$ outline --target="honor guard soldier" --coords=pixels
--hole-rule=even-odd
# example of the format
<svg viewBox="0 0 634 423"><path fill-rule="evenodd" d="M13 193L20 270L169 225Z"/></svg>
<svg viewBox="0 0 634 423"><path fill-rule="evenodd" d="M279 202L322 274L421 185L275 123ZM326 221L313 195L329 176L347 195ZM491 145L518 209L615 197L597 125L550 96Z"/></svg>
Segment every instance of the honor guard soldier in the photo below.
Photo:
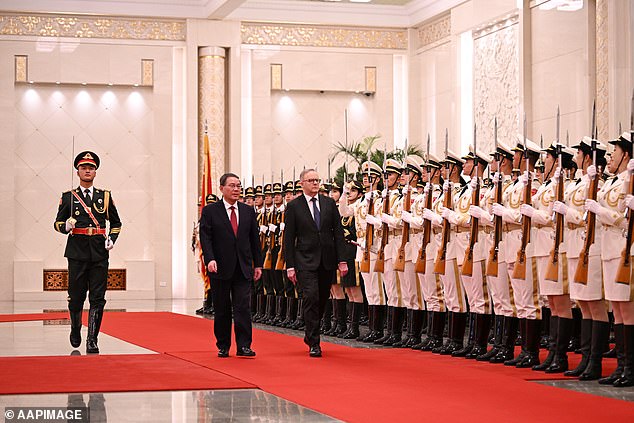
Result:
<svg viewBox="0 0 634 423"><path fill-rule="evenodd" d="M491 232L490 222L481 222L479 217L474 217L469 213L471 206L480 207L482 185L482 180L484 172L490 161L490 157L480 151L470 151L467 155L462 157L465 162L463 173L470 176L471 180L466 190L459 198L455 206L456 219L459 225L469 227L471 232L466 234L461 233L457 234L456 239L460 244L459 251L464 251L462 258L459 252L457 258L459 267L461 271L461 279L469 305L469 333L467 345L463 348L454 352L451 356L460 357L475 358L479 355L485 353L491 324L491 309L490 305L488 283L485 270L485 261L488 256L490 245L487 235ZM475 234L478 239L472 239ZM477 218L477 225L473 224Z"/></svg>
<svg viewBox="0 0 634 423"><path fill-rule="evenodd" d="M437 255L440 238L440 227L436 226L437 214L432 211L434 205L439 203L442 192L441 168L440 159L428 152L426 162L423 168L422 177L425 182L422 194L416 198L412 207L412 220L411 224L415 231L420 230L420 235L414 233L414 242L417 243L420 236L415 266L415 270L418 276L427 312L427 337L421 343L411 346L415 350L429 351L442 346L446 315L446 309L440 276L434 272L434 261Z"/></svg>
<svg viewBox="0 0 634 423"><path fill-rule="evenodd" d="M376 239L372 224L366 221L367 216L374 213L376 205L375 203L380 195L378 188L383 171L378 164L368 161L361 164L362 182L366 193L355 201L348 203L346 196L339 204L340 215L347 218L354 217L358 246L355 261L359 263L359 267L368 304L369 325L369 332L358 339L367 343L373 342L382 337L384 332L385 298L382 278L374 273L377 254L377 248L380 241Z"/></svg>
<svg viewBox="0 0 634 423"><path fill-rule="evenodd" d="M506 144L498 141L496 150L492 153L491 169L494 173L492 180L493 184L484 193L479 206L473 204L469 210L469 214L479 219L479 225L490 225L491 230L487 236L487 262L485 267L488 286L495 313L494 332L494 341L492 349L476 357L476 361L489 361L504 349L508 349L511 356L515 339L515 333L517 329L517 316L514 304L507 262L509 252L506 246L506 234L517 226L514 222L505 221L502 217L493 213L493 207L499 199L502 204L504 198L508 198L508 191L513 185L511 174L513 166L513 158L514 154ZM503 207L499 202L497 207ZM515 332L511 329L515 327Z"/></svg>
<svg viewBox="0 0 634 423"><path fill-rule="evenodd" d="M247 187L245 191L245 203L249 206L253 207L255 204L255 191L254 187Z"/></svg>
<svg viewBox="0 0 634 423"><path fill-rule="evenodd" d="M402 164L393 159L386 159L385 164L385 182L386 186L374 206L374 215L367 214L366 221L375 227L375 236L379 241L378 245L377 260L378 265L375 264L374 277L382 276L387 297L388 311L387 325L388 333L383 337L378 339L373 343L390 346L401 340L403 322L405 310L400 285L393 267L397 245L395 237L399 232L391 215L394 211L395 204L400 195L398 189L399 181L402 171Z"/></svg>
<svg viewBox="0 0 634 423"><path fill-rule="evenodd" d="M295 285L288 279L284 270L286 269L284 256L283 237L285 213L283 209L279 228L280 232L278 237L281 248L281 257L278 256L278 261L276 267L277 270L281 270L282 272L286 302L286 315L284 320L280 323L279 327L290 328L294 321L296 320L298 311L298 297ZM283 186L284 206L294 198L294 181L286 181Z"/></svg>
<svg viewBox="0 0 634 423"><path fill-rule="evenodd" d="M448 150L446 159L441 163L445 179L443 186L443 193L434 206L435 216L429 215L437 227L442 227L440 236L438 253L434 262L434 272L439 275L443 289L446 305L448 312L449 336L445 344L432 350L435 354L450 355L463 347L467 315L467 308L464 290L460 278L457 258L464 255L464 250L459 250L460 244L457 238L458 234L468 234L468 229L461 224L456 213L445 205L457 204L458 199L466 192L467 185L462 183L461 174L464 162L456 153Z"/></svg>
<svg viewBox="0 0 634 423"><path fill-rule="evenodd" d="M265 255L266 241L266 234L267 230L265 224L266 217L264 203L263 187L259 185L254 188L254 206L256 214L256 219L260 229L260 246L263 253ZM265 292L263 276L256 281L254 281L254 291L256 298L256 313L252 318L252 322L259 323L265 318L266 310L266 290Z"/></svg>
<svg viewBox="0 0 634 423"><path fill-rule="evenodd" d="M425 307L418 276L415 271L415 262L420 248L421 240L417 229L411 226L412 218L411 212L412 206L419 195L416 187L422 175L422 158L409 154L403 164L403 171L401 175L402 194L395 204L391 217L393 223L401 233L395 237L396 248L393 259L403 298L403 303L407 313L407 337L396 343L392 347L410 348L421 342L421 334Z"/></svg>
<svg viewBox="0 0 634 423"><path fill-rule="evenodd" d="M264 245L262 252L265 258L263 266L263 273L262 277L266 299L266 305L265 314L260 323L271 324L275 317L276 299L275 284L272 263L272 235L270 232L269 225L274 217L273 195L272 184L268 183L263 186L264 205L264 217L263 224L260 225L260 236L264 238Z"/></svg>
<svg viewBox="0 0 634 423"><path fill-rule="evenodd" d="M86 346L86 353L99 353L98 344L98 336L106 302L105 297L107 286L109 252L118 238L122 225L110 192L93 186L93 182L100 164L100 159L94 152L84 151L76 156L74 163L81 186L62 194L54 227L59 233L68 234L65 255L68 261L68 304L71 323L70 343L76 349L81 343L82 310L87 293L90 305ZM109 233L105 227L109 222Z"/></svg>
<svg viewBox="0 0 634 423"><path fill-rule="evenodd" d="M213 315L214 311L213 304L213 294L210 283L210 279L208 277L205 281L204 291L205 291L204 295L203 306L195 311L196 314L201 315ZM219 198L214 194L208 194L205 199L205 205L217 202Z"/></svg>
<svg viewBox="0 0 634 423"><path fill-rule="evenodd" d="M527 197L529 208L532 201L532 196L536 194L540 184L533 176L534 165L538 159L541 153L540 147L530 140L526 140L526 152L524 146L524 137L517 135L517 145L513 148L514 154L514 169L519 169L520 173L512 187L504 192L507 197L503 198L504 207L494 206L492 209L493 213L503 217L507 231L505 246L507 263L511 280L511 288L518 315L520 332L524 343L526 339L527 320L540 320L541 312L538 301L538 279L536 263L532 254L533 248L528 242L533 240L531 227L524 223L521 212L521 208ZM537 360L534 345L529 345L530 355L526 350L526 345L523 345L522 351L517 361L513 359L514 343L516 336L516 327L503 327L503 340L505 344L501 351L489 361L496 364L504 361L504 365L515 366L522 363L526 359L532 361ZM529 328L532 332L536 323L531 321ZM520 274L524 265L525 275ZM511 324L516 322L511 320Z"/></svg>
<svg viewBox="0 0 634 423"><path fill-rule="evenodd" d="M285 285L291 281L285 281L283 275L283 269L278 268L277 263L281 249L281 231L284 229L282 225L284 217L284 197L282 183L274 183L272 187L273 199L273 210L271 219L269 223L269 232L271 239L271 267L276 301L275 306L275 317L270 324L276 326L280 326L286 316L286 292L288 287Z"/></svg>
<svg viewBox="0 0 634 423"><path fill-rule="evenodd" d="M298 306L296 319L294 321L290 326L291 329L298 330L304 330L305 325L303 315L303 306L302 291L299 285L300 283L299 280L294 287L296 294L298 298ZM301 181L298 179L294 181L294 186L293 199L303 195ZM288 202L291 200L287 200L287 204Z"/></svg>
<svg viewBox="0 0 634 423"><path fill-rule="evenodd" d="M613 176L607 180L597 194L597 200L586 199L585 211L595 214L597 221L601 225L599 231L603 248L601 250L605 298L611 302L614 315L614 328L617 358L617 368L610 376L599 380L599 384L611 384L616 387L634 386L634 297L632 293L634 287L630 269L623 269L622 255L631 257L630 246L626 246L626 239L630 237L627 220L623 214L626 204L625 197L632 194L629 191L630 179L634 171L634 161L632 161L632 142L631 133L625 132L617 139L608 142L615 146L607 168ZM628 196L629 219L632 219L632 199ZM588 172L590 177L594 177L595 168Z"/></svg>
<svg viewBox="0 0 634 423"><path fill-rule="evenodd" d="M567 376L576 376L583 380L595 380L601 377L603 353L608 345L608 341L610 328L606 304L603 293L603 277L601 267L601 237L596 235L597 226L595 218L587 224L584 220L584 211L585 199L596 198L597 192L603 185L603 181L598 175L597 169L604 169L606 164L605 157L606 147L599 142L588 137L583 137L579 143L572 147L577 150L574 159L583 176L569 183L564 194L564 201L556 201L553 205L553 211L564 216L566 227L564 241L568 264L568 278L570 289L570 298L577 302L581 310L583 319L581 325L581 347L582 359L577 368L563 373ZM596 174L592 180L588 175L588 168Z"/></svg>

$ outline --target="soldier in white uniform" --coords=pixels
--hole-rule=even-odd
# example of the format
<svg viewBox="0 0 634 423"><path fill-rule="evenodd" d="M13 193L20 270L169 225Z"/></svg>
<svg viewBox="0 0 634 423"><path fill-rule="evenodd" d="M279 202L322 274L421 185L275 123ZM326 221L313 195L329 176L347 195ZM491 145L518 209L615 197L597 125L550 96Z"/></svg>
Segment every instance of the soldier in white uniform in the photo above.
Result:
<svg viewBox="0 0 634 423"><path fill-rule="evenodd" d="M492 263L486 263L492 268L486 268L488 286L495 313L494 336L493 348L487 352L485 351L475 358L479 361L488 361L499 353L503 347L503 341L504 327L506 327L507 341L512 345L515 340L514 334L517 329L517 316L514 304L506 260L505 236L504 225L510 225L503 222L500 241L496 252L494 240L495 234L494 221L497 216L493 215L491 210L496 198L498 181L501 185L501 197L505 198L505 191L512 187L511 173L513 165L513 153L510 148L503 143L498 142L497 150L490 155L494 157L490 165L494 174L491 186L484 191L480 205L471 205L468 213L479 220L479 224L490 228L485 245L485 254L488 254L489 260L497 255L497 274L493 269Z"/></svg>
<svg viewBox="0 0 634 423"><path fill-rule="evenodd" d="M434 264L435 272L439 274L443 288L445 301L449 315L449 336L443 347L434 348L431 352L443 355L449 355L463 347L467 315L467 310L465 294L460 278L457 257L464 254L464 249L460 250L461 244L457 237L458 234L467 232L468 228L461 226L454 211L444 206L445 195L451 195L454 205L466 189L466 184L462 184L460 175L465 161L449 149L447 156L442 164L446 179L443 185L443 193L434 206L436 214L433 216L425 211L424 217L432 220L432 225L441 226L447 225L449 232L449 239L443 252L443 231L438 235L439 251ZM444 259L444 272L440 271L439 264Z"/></svg>
<svg viewBox="0 0 634 423"><path fill-rule="evenodd" d="M420 250L424 238L428 238L429 242L425 247L424 256L425 263L424 272L419 273L419 280L428 315L428 331L426 339L419 344L411 348L426 351L430 351L441 346L446 318L446 309L440 276L434 272L434 261L437 254L440 236L440 227L435 225L437 215L430 209L426 209L426 204L437 205L442 192L441 188L440 167L440 160L432 154L428 154L422 178L427 180L422 195L417 197L412 207L412 227L421 229L419 251L417 261L421 258ZM424 220L429 220L429 232L427 236L424 232ZM424 218L425 212L434 219Z"/></svg>
<svg viewBox="0 0 634 423"><path fill-rule="evenodd" d="M362 263L364 252L369 253L369 272L360 272L364 282L365 293L368 303L369 325L369 332L358 339L363 342L373 342L382 337L384 332L385 298L382 275L374 275L374 266L376 259L377 240L372 229L369 234L365 230L374 227L367 223L366 219L371 201L373 210L380 195L378 188L382 173L380 166L373 162L367 161L362 164L361 169L363 180L363 184L366 194L353 203L349 205L345 196L339 204L339 211L342 217L349 217L354 216L357 233L357 241L360 246L357 250L356 262ZM371 245L366 245L366 237L371 236Z"/></svg>
<svg viewBox="0 0 634 423"><path fill-rule="evenodd" d="M530 140L526 140L528 163L524 156L524 139L518 135L517 144L513 149L514 153L514 168L519 169L521 173L514 184L504 192L503 205L493 204L492 213L503 218L505 229L505 256L511 281L511 287L519 321L520 332L523 336L527 329L526 320L539 320L541 313L538 301L537 271L536 262L530 255L532 247L529 242L526 247L526 274L524 280L513 277L518 256L522 243L522 215L520 211L523 201L525 189L530 189L532 195L536 194L540 184L532 175L533 168L541 152L540 147ZM514 342L517 322L513 318L504 328L503 341L504 345L496 356L489 360L493 363L504 362L505 365L525 367L524 359L534 362L538 358L533 354L527 354L525 346L517 360L513 359ZM532 331L534 323L529 323ZM508 337L506 334L508 328Z"/></svg>
<svg viewBox="0 0 634 423"><path fill-rule="evenodd" d="M597 201L586 199L586 210L596 214L597 219L601 224L600 230L602 250L601 254L603 269L605 298L611 302L613 308L615 323L614 325L617 355L617 368L613 374L606 378L600 379L599 383L612 385L618 387L634 386L634 305L632 292L634 287L631 276L628 283L617 282L617 273L620 266L621 254L625 246L625 234L627 230L627 220L623 217L623 212L626 206L625 198L632 172L634 168L634 163L629 163L631 159L632 145L631 133L625 132L618 139L608 142L615 146L608 169L614 176L608 179L597 194ZM633 202L629 199L628 206ZM595 176L589 172L590 177Z"/></svg>

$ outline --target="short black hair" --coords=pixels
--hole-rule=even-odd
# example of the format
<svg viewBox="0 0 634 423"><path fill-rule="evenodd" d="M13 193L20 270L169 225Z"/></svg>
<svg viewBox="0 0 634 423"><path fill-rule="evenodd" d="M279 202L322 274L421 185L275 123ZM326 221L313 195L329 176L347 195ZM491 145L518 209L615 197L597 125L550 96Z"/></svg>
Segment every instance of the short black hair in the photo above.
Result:
<svg viewBox="0 0 634 423"><path fill-rule="evenodd" d="M240 180L239 176L233 173L224 173L220 178L220 186L225 186L226 182L228 178L233 177L239 180Z"/></svg>

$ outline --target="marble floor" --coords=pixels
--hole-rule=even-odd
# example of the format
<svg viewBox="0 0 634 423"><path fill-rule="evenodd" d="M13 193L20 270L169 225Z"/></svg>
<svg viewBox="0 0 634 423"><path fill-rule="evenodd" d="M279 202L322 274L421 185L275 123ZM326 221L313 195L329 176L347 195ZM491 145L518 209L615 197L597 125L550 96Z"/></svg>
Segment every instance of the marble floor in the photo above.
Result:
<svg viewBox="0 0 634 423"><path fill-rule="evenodd" d="M0 395L0 407L28 407L49 406L64 407L69 404L77 406L90 406L93 414L90 421L131 422L286 422L323 422L338 421L330 417L259 390L216 390L208 391L140 392L87 394L23 395ZM39 321L0 323L0 357L15 356L67 355L73 351L68 342L69 321L65 320L55 320L46 323ZM115 311L167 311L195 316L195 310L201 305L199 300L109 300L105 310ZM601 386L594 382L580 382L572 380L534 382L627 401L634 401L634 388L619 389ZM38 313L64 310L67 304L64 300L41 302L0 302L0 314ZM110 354L154 354L154 352L101 333L99 346ZM358 348L386 348L332 337L325 337L326 341ZM302 332L256 324L255 327L299 337L303 336ZM76 350L73 354L84 353ZM84 340L86 327L83 331Z"/></svg>

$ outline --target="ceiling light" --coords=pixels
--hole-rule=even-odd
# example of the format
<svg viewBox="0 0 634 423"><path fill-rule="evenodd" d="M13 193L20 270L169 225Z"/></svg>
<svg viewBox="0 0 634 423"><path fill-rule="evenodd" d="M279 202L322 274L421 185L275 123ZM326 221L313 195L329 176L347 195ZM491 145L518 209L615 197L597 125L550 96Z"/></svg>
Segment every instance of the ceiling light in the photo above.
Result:
<svg viewBox="0 0 634 423"><path fill-rule="evenodd" d="M370 0L349 0L350 2L357 3L368 3L372 1Z"/></svg>

